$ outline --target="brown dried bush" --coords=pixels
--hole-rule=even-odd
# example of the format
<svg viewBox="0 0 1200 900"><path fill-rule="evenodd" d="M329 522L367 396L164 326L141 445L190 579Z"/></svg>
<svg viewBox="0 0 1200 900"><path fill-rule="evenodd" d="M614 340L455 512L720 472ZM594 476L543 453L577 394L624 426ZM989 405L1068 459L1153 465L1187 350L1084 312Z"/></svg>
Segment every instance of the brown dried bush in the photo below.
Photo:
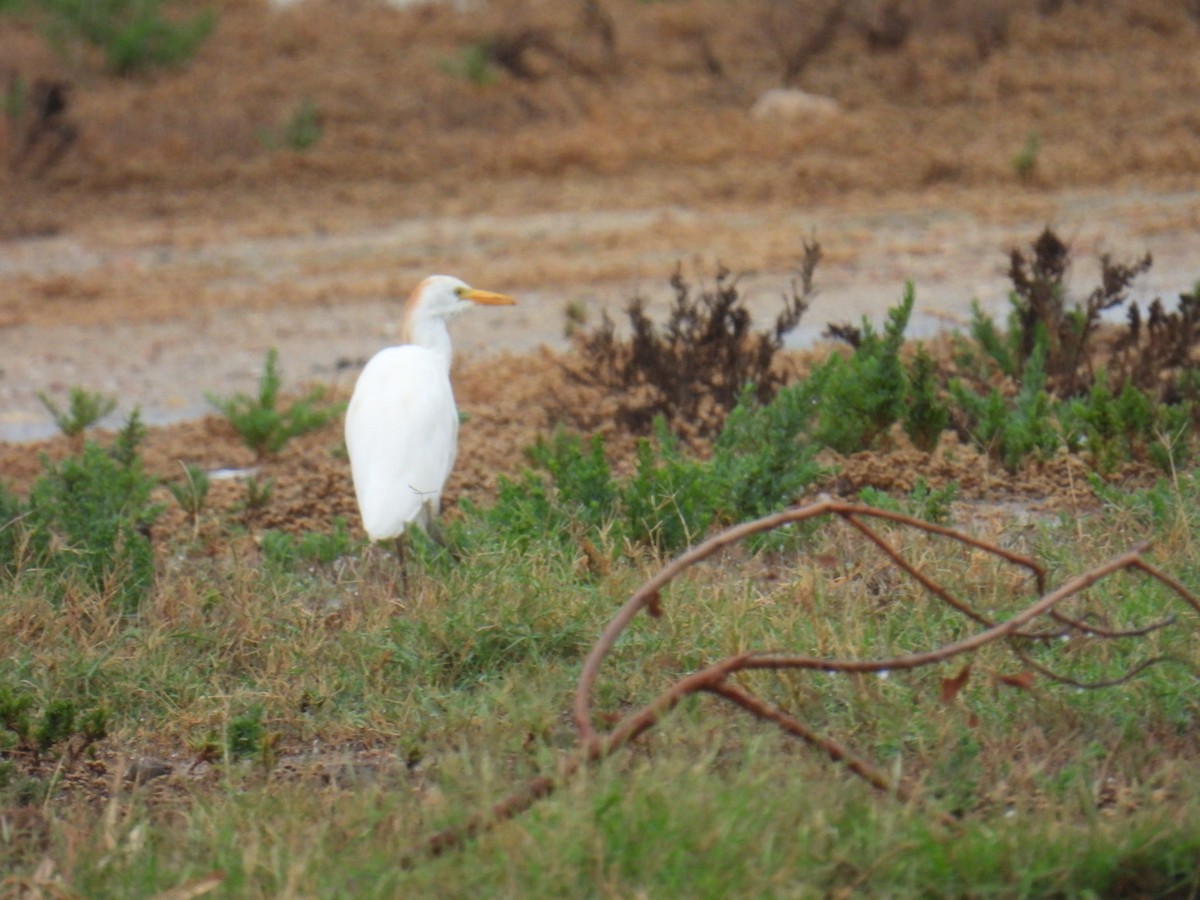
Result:
<svg viewBox="0 0 1200 900"><path fill-rule="evenodd" d="M1120 381L1128 380L1145 392L1155 395L1164 402L1173 403L1186 399L1195 399L1194 372L1196 367L1195 350L1200 337L1200 283L1191 293L1181 294L1178 309L1168 313L1158 297L1151 303L1144 323L1139 305L1131 304L1127 311L1127 328L1114 342L1110 369Z"/></svg>
<svg viewBox="0 0 1200 900"><path fill-rule="evenodd" d="M1127 302L1129 286L1135 278L1150 268L1152 260L1149 254L1130 264L1117 263L1106 253L1101 258L1101 283L1090 292L1081 304L1072 309L1067 306L1066 278L1070 264L1070 248L1048 226L1032 245L1033 257L1029 258L1019 249L1014 248L1010 255L1009 277L1013 285L1019 357L1022 364L1031 356L1040 334L1044 333L1047 341L1045 367L1051 391L1060 396L1073 396L1086 390L1095 380L1095 336L1100 326L1102 312Z"/></svg>
<svg viewBox="0 0 1200 900"><path fill-rule="evenodd" d="M978 317L972 331L977 342L1008 377L1021 384L1034 358L1044 355L1045 388L1050 395L1061 399L1086 395L1104 374L1109 388L1119 392L1127 382L1157 401L1175 402L1191 396L1200 342L1200 299L1196 291L1181 295L1177 308L1169 312L1162 299L1155 299L1145 312L1131 294L1131 284L1152 266L1150 253L1130 262L1116 262L1109 253L1100 256L1100 281L1080 300L1072 301L1067 288L1072 255L1069 245L1047 226L1026 252L1016 247L1011 251L1008 275L1012 285L1012 308L1007 335L1000 336L986 316ZM1103 313L1123 306L1126 312L1124 325L1106 325Z"/></svg>
<svg viewBox="0 0 1200 900"><path fill-rule="evenodd" d="M562 365L571 380L616 398L615 423L632 432L646 435L659 415L682 437L710 438L718 432L748 384L758 402L769 402L785 379L775 362L786 335L796 328L815 294L813 277L821 255L819 242L805 243L803 261L771 329L755 333L751 315L728 268L718 268L712 288L696 290L677 268L669 281L675 296L665 325L659 326L647 315L645 299L635 296L626 307L631 332L628 338L618 337L615 322L605 313L598 329L574 336L574 358Z"/></svg>

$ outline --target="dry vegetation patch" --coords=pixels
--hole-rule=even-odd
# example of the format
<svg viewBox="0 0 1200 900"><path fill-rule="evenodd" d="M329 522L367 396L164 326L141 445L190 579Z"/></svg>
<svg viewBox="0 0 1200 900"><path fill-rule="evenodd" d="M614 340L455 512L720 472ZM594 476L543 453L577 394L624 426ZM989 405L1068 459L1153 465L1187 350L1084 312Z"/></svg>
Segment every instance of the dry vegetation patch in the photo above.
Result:
<svg viewBox="0 0 1200 900"><path fill-rule="evenodd" d="M787 5L763 0L731 10L718 0L695 0L683 8L624 0L528 4L493 3L467 14L446 3L397 10L379 2L349 5L311 0L276 11L264 4L216 3L217 28L187 67L133 80L94 72L87 58L59 61L20 20L0 19L8 67L28 83L72 83L61 118L77 136L62 157L34 176L21 165L2 174L22 213L6 225L13 236L70 227L116 208L169 215L230 209L291 205L303 194L325 206L351 199L374 209L413 210L432 201L445 213L479 206L479 200L544 206L549 195L534 183L524 202L498 186L513 179L604 183L652 171L635 193L605 191L604 204L728 200L796 202L844 191L914 190L933 183L1011 185L1014 158L1033 133L1042 149L1026 173L1037 184L1059 186L1186 178L1198 165L1189 89L1198 81L1195 47L1200 31L1181 3L956 4L815 2ZM746 114L760 91L787 81L836 99L847 112L830 121L753 122ZM275 148L262 134L279 131L310 102L321 128L319 141L301 152ZM27 126L6 131L9 156L18 152Z"/></svg>
<svg viewBox="0 0 1200 900"><path fill-rule="evenodd" d="M1191 610L1169 629L1136 578L1080 587L1060 641L1034 661L1079 663L1093 681L1116 679L1113 700L1085 699L1008 658L1003 625L982 662L936 668L910 680L879 676L891 646L961 632L893 566L863 552L881 544L853 522L795 554L705 545L713 557L658 596L667 579L638 586L663 553L575 523L521 551L480 544L462 559L425 556L407 583L390 560L365 552L286 567L264 551L272 536L330 535L339 517L360 538L338 421L258 460L224 419L213 417L149 431L141 452L149 474L178 484L185 464L237 472L213 480L205 507L193 517L160 486L165 511L151 529L157 587L136 617L76 585L55 600L24 584L0 615L12 644L11 681L41 698L100 696L123 707L107 740L54 759L22 750L0 826L19 872L1 888L63 893L72 876L114 883L142 865L148 890L282 889L302 877L311 893L356 893L363 871L396 894L533 882L545 893L671 891L711 865L713 894L748 856L773 882L744 882L763 894L812 871L814 893L852 885L894 890L889 866L915 865L914 893L930 890L930 870L964 892L990 851L1002 876L1030 870L1028 841L1058 855L1039 890L1195 891L1195 715ZM1066 185L1183 183L1199 166L1192 95L1200 77L1197 24L1184 3L754 3L610 1L490 5L483 17L435 4L401 12L379 4L311 0L286 10L220 0L218 29L187 68L127 82L51 56L29 28L0 19L5 58L28 79L71 79L66 107L48 118L76 130L58 159L0 172L17 212L0 222L5 238L113 228L115 244L203 245L224 228L263 236L438 211L737 203L796 204L858 190L866 198L933 185L1016 193ZM1164 565L1195 570L1188 473L1119 511L1094 485L1149 486L1160 472L1122 462L1097 481L1079 453L1056 452L1008 468L949 430L924 451L893 426L871 451L821 457L839 469L807 490L835 495L816 508L847 518L885 515L841 503L869 486L899 494L956 483L960 500L1012 502L992 518L963 505L954 514L1021 553L1037 542L1059 582L1107 566L1154 574L1133 544L1157 529ZM562 420L590 425L619 477L638 471L637 433L624 420L628 376L605 386L563 376L581 360L547 352L456 366L457 403L467 416L444 505L488 506L527 463L525 450ZM186 279L157 281L116 263L98 277L51 276L8 283L0 316L15 321L58 305L166 316L201 303ZM501 817L550 791L569 769L646 732L635 752L566 790L565 801L469 848L469 865L399 878L396 852L470 816L532 777ZM847 762L876 786L889 786L888 763L960 820L951 838L897 803L866 806L825 763L771 742L729 710L680 702L694 692L709 692ZM887 532L898 556L976 594L975 622L992 628L1029 580L988 565L978 544L939 549ZM628 594L654 618L630 627L595 706L580 713L581 757L563 709L589 642ZM831 121L753 122L746 113L762 89L785 81L836 98L843 111ZM1194 337L1192 309L1139 326L1164 333L1157 352L1095 332L1093 341L1128 371L1151 370ZM24 494L50 461L78 452L78 438L0 448L2 479ZM865 663L813 688L778 673L828 662L744 652L804 644L834 657L861 652ZM1126 880L1092 883L1061 877L1071 850L1096 843ZM703 458L721 414L687 407L675 423ZM307 150L277 144L309 102L321 135ZM805 730L804 716L871 749L879 769ZM826 360L781 353L765 371L783 381ZM1078 516L1070 533L1052 514L1084 510L1101 517L1095 535ZM957 366L951 342L929 347L940 372ZM286 302L330 302L320 289L291 287ZM1124 628L1148 650L1140 658L1111 636ZM1136 668L1162 650L1186 665ZM1030 506L1045 508L1049 524L1024 527ZM683 707L674 728L659 720L675 704ZM992 372L980 385L1017 389ZM779 707L755 706L748 684ZM1065 363L1063 380L1089 370Z"/></svg>

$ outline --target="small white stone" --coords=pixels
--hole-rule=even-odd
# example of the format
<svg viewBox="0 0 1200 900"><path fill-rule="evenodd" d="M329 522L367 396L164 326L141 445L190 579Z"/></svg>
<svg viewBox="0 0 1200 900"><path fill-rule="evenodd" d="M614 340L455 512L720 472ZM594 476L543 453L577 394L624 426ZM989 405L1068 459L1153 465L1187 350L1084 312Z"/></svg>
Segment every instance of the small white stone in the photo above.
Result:
<svg viewBox="0 0 1200 900"><path fill-rule="evenodd" d="M838 115L843 111L839 103L832 98L813 94L798 89L782 88L773 88L762 93L755 102L750 111L752 118L791 121L822 119Z"/></svg>

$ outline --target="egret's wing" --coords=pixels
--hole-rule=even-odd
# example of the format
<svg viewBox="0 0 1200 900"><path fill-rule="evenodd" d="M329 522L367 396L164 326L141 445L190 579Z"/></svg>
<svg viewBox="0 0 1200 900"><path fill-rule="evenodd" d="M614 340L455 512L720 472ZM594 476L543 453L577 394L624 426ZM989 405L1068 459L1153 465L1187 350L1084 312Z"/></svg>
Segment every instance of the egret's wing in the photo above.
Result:
<svg viewBox="0 0 1200 900"><path fill-rule="evenodd" d="M384 349L371 359L359 377L345 417L345 437L357 499L365 530L373 541L400 535L411 521L423 527L439 507L442 489L455 460L458 416L444 359L423 347L408 345Z"/></svg>

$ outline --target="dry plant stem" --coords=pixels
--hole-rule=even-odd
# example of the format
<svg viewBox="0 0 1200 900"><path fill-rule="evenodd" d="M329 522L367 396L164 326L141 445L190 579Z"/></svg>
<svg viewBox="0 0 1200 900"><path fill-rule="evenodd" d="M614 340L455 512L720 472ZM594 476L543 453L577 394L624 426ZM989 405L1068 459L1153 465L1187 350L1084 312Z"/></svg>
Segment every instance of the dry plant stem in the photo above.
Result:
<svg viewBox="0 0 1200 900"><path fill-rule="evenodd" d="M1191 606L1193 610L1200 613L1200 599L1196 598L1180 581L1149 563L1144 558L1140 557L1131 563L1130 567L1139 570L1153 578L1170 589Z"/></svg>
<svg viewBox="0 0 1200 900"><path fill-rule="evenodd" d="M774 706L763 702L753 694L724 681L705 690L728 700L760 718L774 723L782 730L825 752L835 762L844 763L848 769L882 792L890 793L907 802L914 801L915 797L905 786L892 782L875 767L834 740L815 731L799 720ZM955 825L958 821L949 814L937 813L939 820L946 825Z"/></svg>
<svg viewBox="0 0 1200 900"><path fill-rule="evenodd" d="M1139 628L1120 630L1111 630L1102 628L1071 618L1056 610L1051 610L1050 615L1058 621L1082 632L1107 639L1112 638L1139 637L1174 624L1177 620L1174 615L1168 616L1161 620ZM1139 557L1129 567L1140 571L1158 581L1177 595L1196 611L1200 613L1200 601L1178 580ZM1141 552L1148 548L1143 544L1133 548Z"/></svg>
<svg viewBox="0 0 1200 900"><path fill-rule="evenodd" d="M569 759L557 779L547 776L532 779L504 800L494 805L487 816L475 816L463 825L446 829L433 835L425 841L422 855L436 857L463 844L496 823L507 820L526 810L538 800L553 792L559 780L564 780L578 769L580 760L577 756ZM409 854L400 860L402 868L410 868L415 864L417 854Z"/></svg>
<svg viewBox="0 0 1200 900"><path fill-rule="evenodd" d="M843 518L872 542L898 567L904 571L931 593L969 618L986 627L991 627L995 622L958 600L953 594L931 579L910 563L880 535L855 516L843 514ZM1041 571L1034 569L1040 590L1044 575ZM1021 636L1040 638L1053 636L1052 635L1022 633Z"/></svg>
<svg viewBox="0 0 1200 900"><path fill-rule="evenodd" d="M1143 671L1159 663L1172 662L1182 665L1197 673L1196 667L1186 660L1170 656L1156 657L1138 664L1119 677L1098 682L1085 683L1060 674L1046 666L1035 662L1014 645L1011 649L1025 664L1051 680L1067 685L1083 689L1098 689L1122 685L1131 680ZM1085 634L1106 639L1140 637L1174 624L1177 620L1177 616L1171 615L1143 627L1123 630L1101 629L1068 617L1052 609L1049 615ZM1154 566L1139 555L1126 566L1141 572L1158 581L1174 593L1194 610L1200 614L1200 601L1177 579ZM1145 545L1140 545L1132 552L1141 553L1146 549Z"/></svg>
<svg viewBox="0 0 1200 900"><path fill-rule="evenodd" d="M912 799L910 792L901 785L892 783L879 770L832 739L818 733L796 718L761 700L753 694L735 685L724 681L706 688L708 691L729 701L758 717L772 722L788 733L825 752L834 762L842 762L853 772L881 791L894 793L905 802Z"/></svg>
<svg viewBox="0 0 1200 900"><path fill-rule="evenodd" d="M1172 615L1147 625L1136 628L1120 630L1113 630L1089 624L1083 621L1066 615L1053 609L1050 614L1056 621L1082 633L1101 638L1110 639L1141 637L1170 626L1176 624L1177 617ZM1052 636L1061 636L1061 632Z"/></svg>
<svg viewBox="0 0 1200 900"><path fill-rule="evenodd" d="M881 771L837 742L729 681L738 672L760 670L799 670L858 673L910 670L940 663L998 641L1023 637L1044 638L1042 633L1027 634L1021 630L1039 617L1052 615L1056 605L1120 570L1135 569L1161 582L1199 613L1200 602L1179 582L1142 559L1142 544L1072 579L1047 594L1044 590L1045 570L1033 560L963 534L898 513L834 501L827 501L796 508L728 529L679 556L639 588L600 635L584 663L575 695L574 714L579 742L577 749L563 760L556 775L534 778L482 815L429 837L418 851L401 859L402 865L412 866L418 856L441 855L498 823L516 816L556 789L585 765L608 757L651 728L684 699L699 692L712 693L821 750L878 789L909 801L913 796L905 787L892 783ZM935 596L987 627L978 633L931 650L880 660L841 660L789 654L748 652L718 661L673 683L650 703L621 719L613 729L601 736L592 726L591 693L602 662L630 621L645 608L650 615L661 615L661 590L688 567L753 534L822 515L842 516ZM991 624L933 581L924 576L883 539L860 521L860 517L882 518L955 540L999 557L1034 574L1040 597L1004 622ZM1118 679L1094 684L1077 683L1028 659L1017 646L1012 648L1018 657L1055 681L1087 688L1121 685L1167 656L1141 662ZM1092 637L1136 637L1168 624L1174 617L1141 629L1104 632L1062 615L1058 622ZM939 812L938 818L948 825L956 820Z"/></svg>
<svg viewBox="0 0 1200 900"><path fill-rule="evenodd" d="M661 590L685 570L731 545L737 543L754 534L824 515L836 514L853 523L856 516L882 518L955 540L997 556L1012 564L1025 568L1034 574L1039 595L1044 592L1045 570L1036 561L953 530L902 514L860 505L827 500L802 507L797 507L728 529L683 553L642 586L619 611L598 639L584 664L574 703L574 718L580 741L586 743L599 739L591 723L591 693L601 665L622 632L642 608L658 602ZM959 604L948 601L959 609Z"/></svg>
<svg viewBox="0 0 1200 900"><path fill-rule="evenodd" d="M1197 675L1196 667L1179 657L1168 655L1154 657L1140 662L1121 675L1114 678L1091 682L1083 682L1063 675L1033 660L1026 654L1014 648L1014 654L1028 667L1052 681L1083 690L1093 690L1114 687L1128 683L1144 671L1156 665L1166 663L1175 663L1191 669L1194 676Z"/></svg>
<svg viewBox="0 0 1200 900"><path fill-rule="evenodd" d="M1007 620L976 634L942 646L933 650L880 660L830 660L803 656L747 654L739 658L738 670L779 669L796 669L863 673L914 669L942 662L957 656L977 650L990 643L1013 635L1023 626L1047 612L1056 604L1080 592L1117 571L1128 568L1143 568L1139 548L1126 552L1072 579ZM1194 606L1196 601L1187 593L1182 598Z"/></svg>

